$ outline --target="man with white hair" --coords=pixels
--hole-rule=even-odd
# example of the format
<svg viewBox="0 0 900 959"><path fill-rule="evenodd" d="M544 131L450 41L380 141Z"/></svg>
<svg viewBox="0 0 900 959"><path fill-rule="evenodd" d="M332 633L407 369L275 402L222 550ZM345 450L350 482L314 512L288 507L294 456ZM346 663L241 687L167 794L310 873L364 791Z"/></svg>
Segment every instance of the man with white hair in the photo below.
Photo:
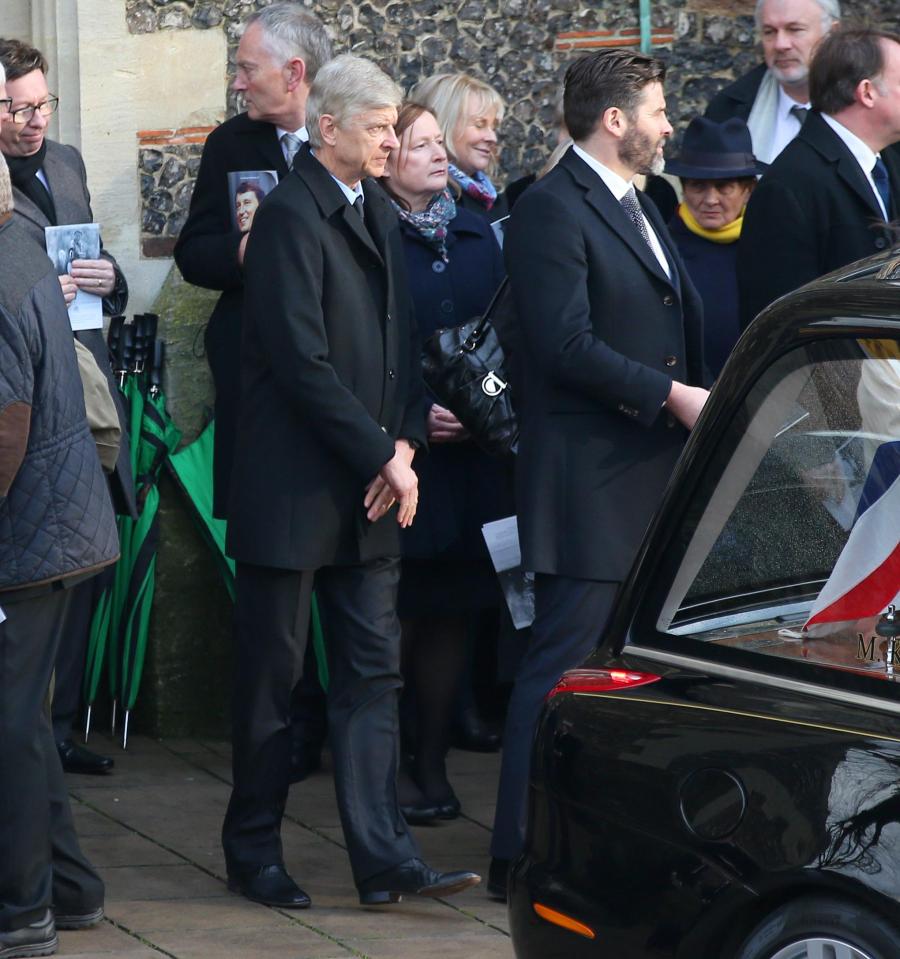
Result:
<svg viewBox="0 0 900 959"><path fill-rule="evenodd" d="M745 120L750 128L755 156L762 162L771 163L798 133L809 111L809 67L815 47L825 35L839 23L841 16L839 0L756 0L756 21L765 62L721 90L709 103L705 116L719 123L734 116Z"/></svg>
<svg viewBox="0 0 900 959"><path fill-rule="evenodd" d="M230 887L255 901L301 909L311 902L285 871L279 830L288 789L291 692L302 667L313 584L328 640L328 718L338 804L354 877L362 904L396 903L404 893L443 897L480 882L473 872L438 873L424 863L401 815L397 795L400 629L395 607L399 573L399 528L413 523L417 502L417 477L409 464L426 437L418 340L405 288L398 226L385 195L370 178L381 176L390 151L399 145L393 129L402 95L396 84L369 61L345 54L320 69L305 106L309 143L299 150L291 171L259 207L246 248L242 394L230 498L227 550L236 561L236 679L233 706L234 786L222 832Z"/></svg>

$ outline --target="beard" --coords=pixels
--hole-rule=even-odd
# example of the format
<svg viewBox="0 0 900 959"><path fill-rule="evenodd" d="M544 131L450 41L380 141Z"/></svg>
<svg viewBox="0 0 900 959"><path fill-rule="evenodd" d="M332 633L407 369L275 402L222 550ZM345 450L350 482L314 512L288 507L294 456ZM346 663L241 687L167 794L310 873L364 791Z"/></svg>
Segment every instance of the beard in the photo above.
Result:
<svg viewBox="0 0 900 959"><path fill-rule="evenodd" d="M666 141L662 140L654 141L647 135L632 126L625 134L618 145L618 157L621 163L638 174L651 175L659 175L663 172L665 164L664 156L659 152L659 147Z"/></svg>

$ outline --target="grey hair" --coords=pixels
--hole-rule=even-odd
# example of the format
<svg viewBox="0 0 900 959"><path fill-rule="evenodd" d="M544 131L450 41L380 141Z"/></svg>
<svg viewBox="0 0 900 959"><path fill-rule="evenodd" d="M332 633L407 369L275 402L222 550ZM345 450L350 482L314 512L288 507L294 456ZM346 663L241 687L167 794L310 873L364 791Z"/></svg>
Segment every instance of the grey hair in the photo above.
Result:
<svg viewBox="0 0 900 959"><path fill-rule="evenodd" d="M820 8L822 12L822 26L823 32L829 31L833 24L841 20L841 9L839 0L813 0ZM762 8L767 0L757 0L755 11L755 21L758 29L761 25Z"/></svg>
<svg viewBox="0 0 900 959"><path fill-rule="evenodd" d="M265 45L274 58L283 64L297 56L305 63L307 83L313 82L320 68L332 58L332 45L324 26L317 17L292 1L273 4L254 13L246 20L245 29L257 22L262 30Z"/></svg>
<svg viewBox="0 0 900 959"><path fill-rule="evenodd" d="M366 59L349 54L343 54L334 58L320 70L311 89L306 106L306 126L311 146L315 149L322 146L319 122L321 115L333 116L338 126L342 126L352 117L366 111L387 108L398 108L403 100L403 93L400 87L374 63Z"/></svg>

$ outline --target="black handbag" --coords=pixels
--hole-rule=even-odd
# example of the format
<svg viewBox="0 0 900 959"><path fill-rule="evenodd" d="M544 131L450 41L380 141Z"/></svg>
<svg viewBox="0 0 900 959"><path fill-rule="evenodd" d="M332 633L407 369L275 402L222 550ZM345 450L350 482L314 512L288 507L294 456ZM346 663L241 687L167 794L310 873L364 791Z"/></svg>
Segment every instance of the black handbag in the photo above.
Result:
<svg viewBox="0 0 900 959"><path fill-rule="evenodd" d="M440 403L453 413L478 445L490 454L515 453L518 437L518 428L511 389L505 366L504 352L491 319L498 305L506 297L508 280L504 279L483 315L472 319L461 326L436 330L425 342L423 349L423 373L426 384Z"/></svg>

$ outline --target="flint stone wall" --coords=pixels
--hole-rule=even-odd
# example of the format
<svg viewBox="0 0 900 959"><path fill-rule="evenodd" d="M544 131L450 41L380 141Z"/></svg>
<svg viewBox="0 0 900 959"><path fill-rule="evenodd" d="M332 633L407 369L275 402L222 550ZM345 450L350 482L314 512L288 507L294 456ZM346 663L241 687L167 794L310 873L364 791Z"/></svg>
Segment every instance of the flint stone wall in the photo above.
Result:
<svg viewBox="0 0 900 959"><path fill-rule="evenodd" d="M552 145L552 128L562 77L571 59L596 46L637 45L639 0L611 0L593 5L573 0L381 0L307 0L304 4L327 24L338 49L373 58L406 89L422 77L447 70L466 70L494 84L509 108L501 130L500 181L513 178L541 167ZM670 116L678 134L722 85L757 64L752 0L739 4L726 0L655 0L652 9L654 51L669 63L667 94ZM187 211L199 147L176 145L163 149L142 146L140 162L142 201L142 244L144 256L168 256ZM268 5L268 0L126 0L127 25L134 34L161 30L224 29L230 55L222 83L230 84L243 21L252 11ZM853 0L844 4L845 15L887 28L900 28L900 11L895 0ZM232 92L228 92L229 114L239 109Z"/></svg>

